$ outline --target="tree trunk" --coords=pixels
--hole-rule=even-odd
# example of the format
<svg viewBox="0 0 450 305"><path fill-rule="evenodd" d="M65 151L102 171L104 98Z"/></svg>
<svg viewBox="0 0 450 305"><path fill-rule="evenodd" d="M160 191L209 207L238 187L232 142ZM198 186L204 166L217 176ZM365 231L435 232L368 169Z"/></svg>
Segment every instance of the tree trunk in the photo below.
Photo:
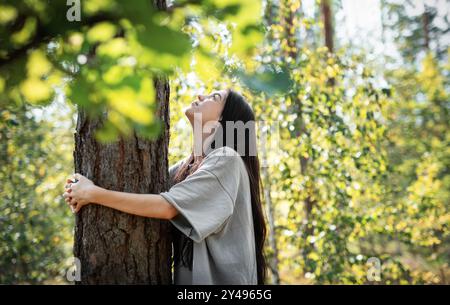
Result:
<svg viewBox="0 0 450 305"><path fill-rule="evenodd" d="M171 284L171 249L170 224L166 221L135 216L98 205L87 205L76 216L74 255L81 261L81 284ZM168 189L168 161L167 157L169 136L169 85L165 78L154 79L158 109L157 113L163 122L163 131L157 140L151 141L141 139L135 135L129 139L121 139L111 144L101 145L94 139L94 131L102 125L102 118L90 119L82 109L79 110L75 138L75 147L74 156L76 172L85 175L97 185L112 190L137 193L159 193Z"/></svg>
<svg viewBox="0 0 450 305"><path fill-rule="evenodd" d="M332 14L331 10L330 2L330 0L322 0L321 3L321 7L324 26L324 27L325 44L331 54L334 50L333 29Z"/></svg>
<svg viewBox="0 0 450 305"><path fill-rule="evenodd" d="M81 284L171 284L171 243L170 224L166 221L135 216L98 205L87 205L76 216L74 255L81 262ZM137 193L159 193L168 189L168 163L169 121L169 99L170 89L166 77L156 77L154 81L156 95L157 115L162 121L163 131L155 141L141 139L134 133L132 137L127 139L122 138L111 144L102 145L95 140L94 131L102 125L103 118L89 119L84 109L79 109L75 138L75 149L74 153L75 171L85 175L97 185L112 190ZM153 6L163 11L167 9L165 0L154 0Z"/></svg>
<svg viewBox="0 0 450 305"><path fill-rule="evenodd" d="M296 131L296 137L299 138L305 133L309 139L309 132L306 128L304 120L303 105L296 92L294 92L291 96L294 106L294 110L297 114ZM294 41L297 48L298 42L294 34L295 32L295 15L293 11L288 8L289 13L287 14L288 18L285 18L283 25L287 34L286 37L287 41ZM307 168L310 161L309 158L302 155L300 158L299 162L301 173L305 177L308 173ZM309 197L307 197L304 202L305 208L305 218L309 221L311 217L310 216L313 204L313 200ZM296 63L299 53L297 52L289 52L283 56L291 59L290 61ZM311 234L310 230L307 230L307 235Z"/></svg>
<svg viewBox="0 0 450 305"><path fill-rule="evenodd" d="M264 184L264 195L266 206L267 215L269 224L269 241L270 247L273 251L273 255L270 261L270 267L272 274L272 284L280 284L279 267L279 255L276 237L275 217L274 208L272 201L271 194L271 184L268 170L266 144L265 139L262 145L262 158L263 162L262 167L262 172Z"/></svg>
<svg viewBox="0 0 450 305"><path fill-rule="evenodd" d="M270 259L269 266L272 273L272 284L280 284L279 267L279 257L276 237L274 207L271 198L271 184L268 170L266 140L268 135L266 134L262 141L262 172L264 196L266 207L266 212L269 224L269 243L270 247L273 251L272 256ZM276 22L276 17L279 8L272 1L268 0L266 3L265 20L267 26L270 27ZM268 38L269 42L275 39L270 30ZM263 113L267 113L267 109L264 109Z"/></svg>
<svg viewBox="0 0 450 305"><path fill-rule="evenodd" d="M426 5L424 5L424 12L422 15L422 24L424 39L424 47L426 51L429 51L430 49L430 35L429 31L430 21L430 14Z"/></svg>
<svg viewBox="0 0 450 305"><path fill-rule="evenodd" d="M285 4L284 9L282 12L284 18L282 18L282 25L286 32L286 36L288 37L287 42L289 49L284 56L288 59L293 60L293 63L295 63L298 57L299 52L298 49L299 45L297 37L297 32L299 24L298 17L297 15L301 5L297 3L293 3L289 2Z"/></svg>

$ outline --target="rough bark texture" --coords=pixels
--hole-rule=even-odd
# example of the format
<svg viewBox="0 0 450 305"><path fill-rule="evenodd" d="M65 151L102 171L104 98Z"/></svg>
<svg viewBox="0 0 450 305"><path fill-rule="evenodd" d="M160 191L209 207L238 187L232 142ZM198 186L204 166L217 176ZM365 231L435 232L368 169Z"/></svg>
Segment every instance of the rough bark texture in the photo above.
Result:
<svg viewBox="0 0 450 305"><path fill-rule="evenodd" d="M81 284L171 284L171 249L170 226L167 221L152 219L130 215L98 205L87 205L76 216L74 255L81 260ZM102 125L102 118L89 119L84 111L80 108L75 136L75 149L74 154L75 170L91 179L97 185L112 190L137 193L158 193L168 189L168 163L167 159L169 135L169 86L166 79L160 78L154 81L159 106L158 113L164 124L164 130L158 139L154 141L144 140L135 136L130 139L121 139L113 144L101 145L95 141L94 131Z"/></svg>

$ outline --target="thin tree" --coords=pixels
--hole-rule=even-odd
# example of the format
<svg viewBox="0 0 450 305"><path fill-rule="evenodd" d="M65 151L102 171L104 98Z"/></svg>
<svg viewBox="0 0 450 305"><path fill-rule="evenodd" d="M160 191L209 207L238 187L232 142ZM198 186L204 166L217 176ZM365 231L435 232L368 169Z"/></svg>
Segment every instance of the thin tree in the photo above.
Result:
<svg viewBox="0 0 450 305"><path fill-rule="evenodd" d="M266 143L265 140L262 144L262 177L264 188L264 197L269 226L269 243L270 247L273 252L269 264L272 275L272 284L280 284L279 267L279 255L277 243L275 220L275 211L271 196L271 190L272 186L267 162L267 150ZM277 5L273 1L267 0L264 19L267 27L269 27L274 24L277 12ZM269 30L269 37L267 37L268 42L273 41L274 37Z"/></svg>

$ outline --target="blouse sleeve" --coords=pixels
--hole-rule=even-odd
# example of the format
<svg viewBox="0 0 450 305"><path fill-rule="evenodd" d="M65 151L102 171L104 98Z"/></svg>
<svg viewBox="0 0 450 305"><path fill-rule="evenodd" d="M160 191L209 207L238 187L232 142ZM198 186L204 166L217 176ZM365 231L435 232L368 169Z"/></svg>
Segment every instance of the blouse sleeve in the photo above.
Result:
<svg viewBox="0 0 450 305"><path fill-rule="evenodd" d="M169 191L160 194L179 211L178 215L170 220L181 232L196 242L200 242L205 238L210 235L217 232L229 218L233 214L234 206L237 195L239 183L239 156L225 156L216 154L211 156L207 156L198 170L183 181L171 187Z"/></svg>

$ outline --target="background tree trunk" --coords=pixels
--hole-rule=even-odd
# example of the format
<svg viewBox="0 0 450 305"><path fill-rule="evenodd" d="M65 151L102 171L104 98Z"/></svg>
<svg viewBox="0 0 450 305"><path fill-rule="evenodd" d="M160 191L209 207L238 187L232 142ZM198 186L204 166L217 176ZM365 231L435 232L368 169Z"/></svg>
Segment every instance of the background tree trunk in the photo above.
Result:
<svg viewBox="0 0 450 305"><path fill-rule="evenodd" d="M269 266L272 274L272 284L280 284L278 251L277 242L275 222L275 211L271 197L271 183L268 168L267 159L266 138L263 139L261 155L262 159L262 175L264 190L264 196L269 227L268 231L270 248L273 252L270 258ZM279 7L271 0L267 0L266 5L266 9L264 19L267 27L270 27L278 22L277 17ZM268 40L273 42L274 38L271 31L269 33ZM267 113L266 109L262 112Z"/></svg>
<svg viewBox="0 0 450 305"><path fill-rule="evenodd" d="M330 0L322 0L321 3L321 7L324 26L325 44L331 54L332 52L333 54L334 48L333 31L334 33L333 27L332 14Z"/></svg>
<svg viewBox="0 0 450 305"><path fill-rule="evenodd" d="M422 22L424 41L424 47L426 51L429 51L430 49L430 35L429 31L430 21L430 14L426 5L424 3L424 12L422 15Z"/></svg>
<svg viewBox="0 0 450 305"><path fill-rule="evenodd" d="M269 266L272 273L272 284L280 285L279 264L279 254L276 237L275 214L274 208L271 196L271 181L268 170L266 143L266 141L264 141L261 146L262 148L261 152L262 160L262 171L264 190L264 196L266 207L266 212L268 220L269 228L269 244L272 251L272 255Z"/></svg>
<svg viewBox="0 0 450 305"><path fill-rule="evenodd" d="M81 262L81 284L171 284L171 243L169 222L165 221L134 216L98 205L88 205L81 210L76 217L74 254ZM140 139L135 135L129 139L120 139L115 143L103 145L97 143L94 137L94 131L102 125L102 118L89 119L83 110L79 109L75 138L75 149L74 154L75 170L93 180L95 184L116 191L140 193L158 193L168 189L168 162L167 156L169 136L169 115L168 111L169 89L168 81L163 78L154 79L158 109L157 113L163 122L163 131L157 140L151 141Z"/></svg>

